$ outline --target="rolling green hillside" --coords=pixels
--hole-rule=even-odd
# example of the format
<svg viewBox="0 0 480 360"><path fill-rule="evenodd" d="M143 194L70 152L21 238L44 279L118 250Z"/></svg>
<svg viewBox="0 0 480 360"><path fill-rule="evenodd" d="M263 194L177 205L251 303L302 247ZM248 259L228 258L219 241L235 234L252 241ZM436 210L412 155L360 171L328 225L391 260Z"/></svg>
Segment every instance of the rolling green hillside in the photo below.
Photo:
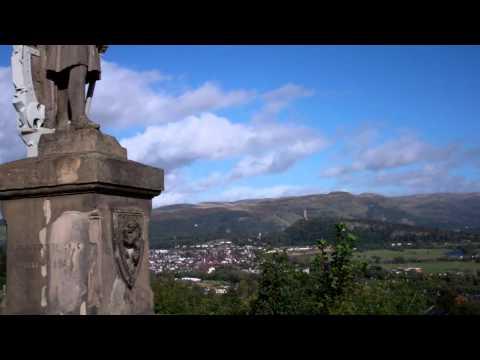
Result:
<svg viewBox="0 0 480 360"><path fill-rule="evenodd" d="M474 234L461 231L455 231L440 229L434 229L403 224L397 224L384 222L373 220L342 220L344 219L333 220L321 218L306 220L300 220L295 223L284 231L270 236L265 239L273 245L309 245L314 244L320 239L324 239L331 242L335 239L335 223L340 222L345 222L347 226L359 239L357 246L364 249L369 248L390 248L392 243L398 244L399 242L402 246L417 247L422 248L446 243L452 245L456 245L470 243L475 243L480 245L480 234Z"/></svg>
<svg viewBox="0 0 480 360"><path fill-rule="evenodd" d="M244 200L230 203L225 202L175 205L157 208L152 212L151 247L201 242L221 238L244 241L248 238L258 238L260 233L263 238L273 237L303 218L305 210L309 219L323 219L330 223L338 220L373 221L370 225L375 229L374 223L387 224L409 225L420 229L427 229L429 233L434 229L454 231L480 232L480 193L442 194L435 194L394 197L387 197L370 193L357 195L344 192L333 192L328 194L324 194L285 198ZM438 233L439 241L443 235Z"/></svg>

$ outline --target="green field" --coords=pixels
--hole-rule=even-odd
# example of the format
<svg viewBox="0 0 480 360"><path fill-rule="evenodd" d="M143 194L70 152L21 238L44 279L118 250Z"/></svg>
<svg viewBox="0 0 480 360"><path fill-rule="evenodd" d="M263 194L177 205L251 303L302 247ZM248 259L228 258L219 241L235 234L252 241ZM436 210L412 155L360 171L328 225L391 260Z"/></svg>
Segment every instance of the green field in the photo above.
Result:
<svg viewBox="0 0 480 360"><path fill-rule="evenodd" d="M452 272L473 272L480 271L480 264L472 261L440 261L436 259L445 256L450 249L442 248L436 249L415 249L393 250L371 250L360 252L355 252L355 259L365 261L371 264L375 264L375 257L379 258L378 264L386 269L399 269L412 267L415 268L422 268L424 272L429 273ZM313 259L313 254L306 255L292 256L297 262L306 264ZM404 258L406 262L398 263L390 263L400 257Z"/></svg>
<svg viewBox="0 0 480 360"><path fill-rule="evenodd" d="M471 262L453 261L434 261L430 262L411 263L399 264L379 264L386 269L400 269L404 268L415 267L422 268L424 272L430 273L451 272L471 272L480 271L480 263Z"/></svg>
<svg viewBox="0 0 480 360"><path fill-rule="evenodd" d="M435 260L445 255L448 250L440 248L438 249L416 249L394 250L372 250L361 252L356 253L355 255L358 259L366 261L371 260L373 261L375 256L377 256L380 258L380 262L393 261L395 258L402 257L407 260L414 259L420 261L430 261Z"/></svg>
<svg viewBox="0 0 480 360"><path fill-rule="evenodd" d="M420 249L390 250L372 250L355 253L357 259L371 263L375 263L375 257L379 258L378 264L386 269L399 269L412 267L417 268L422 268L424 272L430 273L449 272L473 272L480 271L480 263L476 263L472 261L439 261L438 258L445 256L449 249L441 248L437 249ZM400 257L405 258L405 262L398 262L390 263Z"/></svg>

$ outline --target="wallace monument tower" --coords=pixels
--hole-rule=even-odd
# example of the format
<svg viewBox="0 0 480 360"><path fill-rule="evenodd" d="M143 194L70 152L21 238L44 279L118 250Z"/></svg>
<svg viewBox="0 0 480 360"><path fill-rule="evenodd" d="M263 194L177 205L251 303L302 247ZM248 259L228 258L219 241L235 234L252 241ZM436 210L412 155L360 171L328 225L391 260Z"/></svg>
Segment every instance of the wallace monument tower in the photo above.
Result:
<svg viewBox="0 0 480 360"><path fill-rule="evenodd" d="M149 281L148 240L152 198L160 194L165 186L163 170L128 160L126 151L114 137L102 133L99 125L88 116L96 81L101 80L101 54L108 50L106 45L14 45L12 56L12 70L14 89L13 103L18 115L17 122L20 135L27 148L27 158L0 165L0 198L4 218L7 224L7 277L5 314L153 314L153 297Z"/></svg>

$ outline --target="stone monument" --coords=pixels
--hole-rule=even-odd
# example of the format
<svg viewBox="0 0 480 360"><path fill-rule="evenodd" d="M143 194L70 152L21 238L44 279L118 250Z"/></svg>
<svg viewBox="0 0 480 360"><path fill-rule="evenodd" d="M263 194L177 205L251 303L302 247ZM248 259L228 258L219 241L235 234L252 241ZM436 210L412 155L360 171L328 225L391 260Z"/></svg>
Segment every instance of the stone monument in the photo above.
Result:
<svg viewBox="0 0 480 360"><path fill-rule="evenodd" d="M12 64L15 93L13 102L18 114L18 129L28 149L27 158L0 165L0 197L4 217L7 224L7 289L5 314L153 314L153 297L149 281L148 241L151 199L161 193L164 187L164 170L144 165L127 159L127 151L114 138L101 132L98 124L89 119L88 112L95 83L100 77L100 55L107 47L99 45L14 45Z"/></svg>

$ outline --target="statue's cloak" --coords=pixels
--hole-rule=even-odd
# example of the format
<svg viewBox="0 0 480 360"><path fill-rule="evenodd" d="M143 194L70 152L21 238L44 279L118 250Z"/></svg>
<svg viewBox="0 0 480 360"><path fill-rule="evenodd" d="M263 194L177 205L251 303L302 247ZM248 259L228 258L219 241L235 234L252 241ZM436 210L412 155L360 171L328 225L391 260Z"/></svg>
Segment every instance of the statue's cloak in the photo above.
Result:
<svg viewBox="0 0 480 360"><path fill-rule="evenodd" d="M97 46L95 45L47 45L46 50L47 59L46 70L57 73L76 65L83 65L87 66L88 75L87 76L87 80L100 80L100 58Z"/></svg>

